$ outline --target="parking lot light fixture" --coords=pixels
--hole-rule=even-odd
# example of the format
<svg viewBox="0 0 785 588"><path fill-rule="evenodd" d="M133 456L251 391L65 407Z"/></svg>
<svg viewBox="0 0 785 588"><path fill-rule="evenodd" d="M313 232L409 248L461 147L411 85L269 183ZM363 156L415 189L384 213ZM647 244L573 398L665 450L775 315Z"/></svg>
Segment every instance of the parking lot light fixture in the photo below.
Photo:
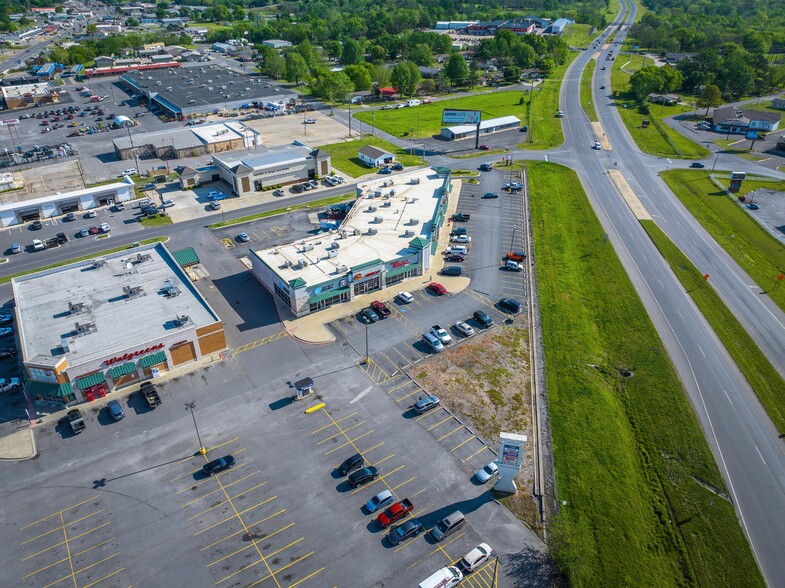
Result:
<svg viewBox="0 0 785 588"><path fill-rule="evenodd" d="M195 401L185 402L185 409L190 411L193 421L196 432L199 445L199 452L202 456L206 454L206 449L202 444L197 425L194 412L194 408L197 406Z"/></svg>

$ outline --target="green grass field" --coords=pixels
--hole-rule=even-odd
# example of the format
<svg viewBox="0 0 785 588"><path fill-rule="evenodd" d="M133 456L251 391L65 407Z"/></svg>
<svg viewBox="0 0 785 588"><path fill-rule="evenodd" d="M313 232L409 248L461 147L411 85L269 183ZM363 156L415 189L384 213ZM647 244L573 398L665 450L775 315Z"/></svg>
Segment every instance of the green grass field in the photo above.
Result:
<svg viewBox="0 0 785 588"><path fill-rule="evenodd" d="M365 166L358 157L357 152L364 146L371 145L381 148L395 155L397 160L407 167L423 165L424 161L421 157L408 154L409 152L377 137L367 136L362 139L326 145L319 148L330 153L333 167L352 177L358 177L375 171Z"/></svg>
<svg viewBox="0 0 785 588"><path fill-rule="evenodd" d="M616 105L622 119L639 148L645 153L663 157L678 158L704 158L710 155L709 151L661 123L663 118L676 114L694 111L691 106L679 104L672 106L648 104L649 114L643 114L639 110L640 103L627 93L629 76L645 64L652 65L651 60L639 55L622 55L612 62L602 62L607 67L612 63L611 83ZM647 128L642 128L642 123L645 118L652 122ZM622 71L623 66L626 71Z"/></svg>
<svg viewBox="0 0 785 588"><path fill-rule="evenodd" d="M704 282L702 273L692 263L659 228L654 221L642 221L642 225L664 257L677 277L690 295L726 348L763 405L766 411L779 430L785 430L785 397L782 393L785 388L785 381L772 365L734 315L723 302L711 285Z"/></svg>
<svg viewBox="0 0 785 588"><path fill-rule="evenodd" d="M577 48L586 47L590 44L592 39L597 36L597 32L593 32L593 28L588 24L582 24L574 23L565 27L565 34L569 45Z"/></svg>
<svg viewBox="0 0 785 588"><path fill-rule="evenodd" d="M580 87L580 99L582 108L592 122L597 122L599 121L592 96L592 81L596 66L596 60L592 59L588 62L583 72Z"/></svg>
<svg viewBox="0 0 785 588"><path fill-rule="evenodd" d="M763 581L730 503L696 481L701 480L722 492L726 489L690 404L658 336L612 247L602 244L603 231L575 173L565 167L544 163L528 164L531 206L541 304L547 383L559 501L567 501L549 535L555 558L565 569L573 586L763 586ZM633 375L625 379L620 373L629 369Z"/></svg>
<svg viewBox="0 0 785 588"><path fill-rule="evenodd" d="M559 94L562 80L569 65L580 53L571 52L569 61L555 69L551 75L540 83L540 91L534 93L529 121L528 141L518 145L519 148L534 150L556 148L564 142L561 120L555 116L560 107L559 100Z"/></svg>
<svg viewBox="0 0 785 588"><path fill-rule="evenodd" d="M375 123L376 127L395 136L421 138L439 134L442 127L442 111L449 108L475 110L482 110L484 120L509 115L515 115L525 124L528 113L526 104L518 104L524 93L516 91L506 92L486 92L469 96L457 97L415 107L389 110L375 110L375 118L373 112L360 112L354 117L369 125Z"/></svg>
<svg viewBox="0 0 785 588"><path fill-rule="evenodd" d="M785 249L780 242L763 230L746 211L714 184L705 170L671 170L660 175L689 211L750 277L781 309L785 310L785 288L775 289L776 277L785 270ZM745 180L740 196L762 187L785 190L785 182L764 182L752 180ZM717 170L716 175L728 178L728 173ZM750 296L759 294L751 291Z"/></svg>

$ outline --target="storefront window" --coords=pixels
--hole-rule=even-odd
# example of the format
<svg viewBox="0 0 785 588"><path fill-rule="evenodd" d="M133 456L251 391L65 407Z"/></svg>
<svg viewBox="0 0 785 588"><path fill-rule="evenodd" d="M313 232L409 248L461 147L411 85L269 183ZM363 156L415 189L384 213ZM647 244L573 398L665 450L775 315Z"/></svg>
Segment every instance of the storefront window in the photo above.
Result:
<svg viewBox="0 0 785 588"><path fill-rule="evenodd" d="M381 288L381 276L377 275L370 279L365 281L354 284L354 294L359 295L367 293L372 292Z"/></svg>
<svg viewBox="0 0 785 588"><path fill-rule="evenodd" d="M54 371L38 368L28 367L31 380L46 382L51 383L57 383L57 379Z"/></svg>
<svg viewBox="0 0 785 588"><path fill-rule="evenodd" d="M287 306L291 307L291 303L289 293L281 288L276 284L274 284L274 290L277 296L283 300L287 305Z"/></svg>
<svg viewBox="0 0 785 588"><path fill-rule="evenodd" d="M318 302L310 304L310 311L313 312L331 306L336 303L345 302L349 300L349 295L348 291L344 291L329 298L321 300Z"/></svg>

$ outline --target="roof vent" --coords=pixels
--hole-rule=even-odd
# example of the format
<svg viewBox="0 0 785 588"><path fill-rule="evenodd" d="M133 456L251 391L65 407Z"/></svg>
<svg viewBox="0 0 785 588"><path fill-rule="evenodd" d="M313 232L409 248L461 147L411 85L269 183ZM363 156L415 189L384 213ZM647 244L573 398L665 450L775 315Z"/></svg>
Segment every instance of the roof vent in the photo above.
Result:
<svg viewBox="0 0 785 588"><path fill-rule="evenodd" d="M89 309L84 302L77 302L75 303L69 302L68 306L70 314L74 315L81 314L85 312Z"/></svg>
<svg viewBox="0 0 785 588"><path fill-rule="evenodd" d="M77 336L81 336L89 334L97 330L94 322L80 323L76 322L75 325L75 329Z"/></svg>
<svg viewBox="0 0 785 588"><path fill-rule="evenodd" d="M104 259L97 259L92 261L92 267L94 268L98 268L102 267L106 265L106 260Z"/></svg>
<svg viewBox="0 0 785 588"><path fill-rule="evenodd" d="M180 295L180 291L178 287L174 285L172 281L168 279L165 283L162 289L162 293L167 297L175 297Z"/></svg>
<svg viewBox="0 0 785 588"><path fill-rule="evenodd" d="M138 253L136 257L136 263L141 263L152 260L152 255L149 253Z"/></svg>
<svg viewBox="0 0 785 588"><path fill-rule="evenodd" d="M374 218L374 222L377 223L382 223L384 219L381 217L377 216L375 217Z"/></svg>
<svg viewBox="0 0 785 588"><path fill-rule="evenodd" d="M177 315L176 319L175 320L176 325L182 327L187 325L192 322L189 316L190 315Z"/></svg>
<svg viewBox="0 0 785 588"><path fill-rule="evenodd" d="M368 235L373 235L377 234L377 229L373 228L369 228L367 232Z"/></svg>
<svg viewBox="0 0 785 588"><path fill-rule="evenodd" d="M419 220L415 218L411 218L408 224L411 225L415 225L419 224Z"/></svg>
<svg viewBox="0 0 785 588"><path fill-rule="evenodd" d="M136 285L138 286L127 286L123 287L123 291L127 298L131 299L141 297L146 295L142 286Z"/></svg>
<svg viewBox="0 0 785 588"><path fill-rule="evenodd" d="M404 234L405 237L413 237L415 233L411 230L406 230Z"/></svg>

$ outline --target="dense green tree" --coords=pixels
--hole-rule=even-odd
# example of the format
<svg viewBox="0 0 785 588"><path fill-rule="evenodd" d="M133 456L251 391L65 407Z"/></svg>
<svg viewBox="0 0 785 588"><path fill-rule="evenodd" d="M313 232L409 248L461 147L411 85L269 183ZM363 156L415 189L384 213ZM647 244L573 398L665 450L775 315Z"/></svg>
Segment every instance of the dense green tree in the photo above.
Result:
<svg viewBox="0 0 785 588"><path fill-rule="evenodd" d="M297 84L308 79L309 77L309 69L304 59L301 54L295 51L291 51L285 55L285 71L284 76L287 81Z"/></svg>
<svg viewBox="0 0 785 588"><path fill-rule="evenodd" d="M429 66L433 64L433 55L431 47L426 44L422 43L414 46L410 52L410 60L419 66Z"/></svg>
<svg viewBox="0 0 785 588"><path fill-rule="evenodd" d="M386 56L386 51L383 46L378 45L374 45L370 47L369 54L369 59L373 62L380 62L384 60Z"/></svg>
<svg viewBox="0 0 785 588"><path fill-rule="evenodd" d="M370 90L372 86L371 74L373 67L368 64L364 63L360 64L349 65L345 67L344 71L352 81L355 91L363 91Z"/></svg>
<svg viewBox="0 0 785 588"><path fill-rule="evenodd" d="M349 38L343 42L343 50L341 59L341 63L346 65L359 63L364 60L364 42L362 42Z"/></svg>
<svg viewBox="0 0 785 588"><path fill-rule="evenodd" d="M265 46L260 46L257 65L261 74L277 80L284 76L286 69L286 63L277 50L271 47Z"/></svg>
<svg viewBox="0 0 785 588"><path fill-rule="evenodd" d="M312 87L315 94L323 98L329 102L347 102L350 98L351 93L354 91L354 86L348 75L344 72L334 72L330 71L325 68L318 68L314 80Z"/></svg>
<svg viewBox="0 0 785 588"><path fill-rule="evenodd" d="M376 84L379 87L386 87L390 85L391 81L391 70L382 64L374 65L371 75L372 83Z"/></svg>
<svg viewBox="0 0 785 588"><path fill-rule="evenodd" d="M422 78L418 66L412 62L409 61L396 64L391 73L390 80L392 84L402 96L411 96L415 93Z"/></svg>
<svg viewBox="0 0 785 588"><path fill-rule="evenodd" d="M721 90L716 85L710 84L704 88L704 90L698 98L696 102L697 106L702 108L706 107L706 116L710 108L715 108L723 104L723 98Z"/></svg>
<svg viewBox="0 0 785 588"><path fill-rule="evenodd" d="M323 45L324 50L328 58L336 60L340 59L343 49L343 45L339 41L331 40L326 40Z"/></svg>
<svg viewBox="0 0 785 588"><path fill-rule="evenodd" d="M637 71L630 77L629 82L630 90L637 100L644 100L651 93L661 91L663 86L663 80L657 67L653 66L646 66Z"/></svg>
<svg viewBox="0 0 785 588"><path fill-rule="evenodd" d="M463 56L458 53L452 53L448 59L443 71L446 78L453 86L463 85L466 84L469 78L469 68L464 59Z"/></svg>
<svg viewBox="0 0 785 588"><path fill-rule="evenodd" d="M516 65L510 64L503 69L503 73L504 81L510 83L515 83L519 81L521 77L522 72L521 68Z"/></svg>

